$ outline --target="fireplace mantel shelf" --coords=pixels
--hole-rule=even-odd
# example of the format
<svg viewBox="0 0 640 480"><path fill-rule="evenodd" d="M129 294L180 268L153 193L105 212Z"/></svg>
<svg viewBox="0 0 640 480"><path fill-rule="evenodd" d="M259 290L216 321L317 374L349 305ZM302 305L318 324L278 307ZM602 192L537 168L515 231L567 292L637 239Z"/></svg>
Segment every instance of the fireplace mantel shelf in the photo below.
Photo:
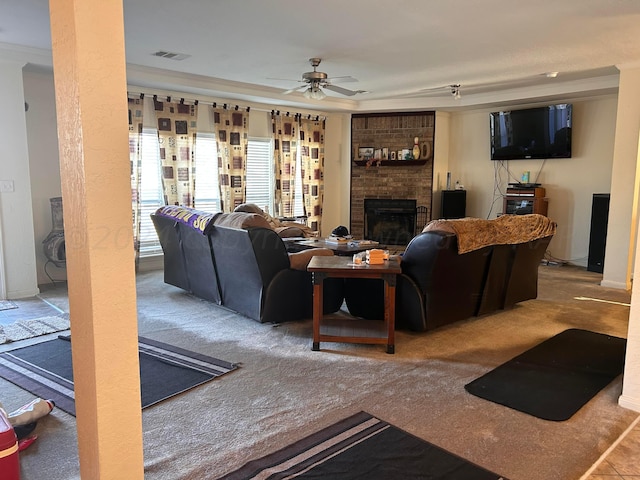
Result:
<svg viewBox="0 0 640 480"><path fill-rule="evenodd" d="M418 166L427 164L427 159L418 160L374 160L370 167L380 166ZM367 160L354 160L355 164L359 166L367 166Z"/></svg>

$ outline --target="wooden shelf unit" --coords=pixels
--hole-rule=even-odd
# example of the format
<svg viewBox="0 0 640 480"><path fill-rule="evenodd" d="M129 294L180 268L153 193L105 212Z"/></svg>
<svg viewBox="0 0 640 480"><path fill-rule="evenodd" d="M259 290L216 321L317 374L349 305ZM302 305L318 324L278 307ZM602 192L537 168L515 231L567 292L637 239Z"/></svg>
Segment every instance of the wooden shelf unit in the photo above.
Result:
<svg viewBox="0 0 640 480"><path fill-rule="evenodd" d="M418 166L425 165L427 162L426 158L422 160L373 160L371 166L371 167L382 166ZM368 160L354 160L354 163L359 166L366 166Z"/></svg>
<svg viewBox="0 0 640 480"><path fill-rule="evenodd" d="M507 192L503 199L503 214L517 214L532 213L547 216L548 206L548 198L545 196L546 192L544 188L540 187L534 187L530 188L507 188Z"/></svg>

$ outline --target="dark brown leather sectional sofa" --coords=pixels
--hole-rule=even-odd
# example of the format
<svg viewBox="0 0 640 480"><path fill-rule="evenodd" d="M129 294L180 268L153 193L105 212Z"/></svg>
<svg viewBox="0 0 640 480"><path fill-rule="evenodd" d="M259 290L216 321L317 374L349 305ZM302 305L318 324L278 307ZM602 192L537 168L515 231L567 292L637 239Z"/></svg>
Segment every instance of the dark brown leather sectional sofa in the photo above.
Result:
<svg viewBox="0 0 640 480"><path fill-rule="evenodd" d="M541 214L491 220L465 219L434 223L412 239L401 257L402 274L397 277L396 298L396 327L416 331L430 330L457 321L513 307L517 302L537 298L538 269L555 231L555 224ZM383 319L383 284L376 280L349 279L345 285L345 298L350 314L369 319ZM465 246L461 254L459 240L463 240Z"/></svg>
<svg viewBox="0 0 640 480"><path fill-rule="evenodd" d="M168 206L159 209L151 216L164 253L164 281L209 301L263 323L268 322L276 323L293 320L312 318L313 296L312 278L304 263L295 268L294 260L299 258L298 254L288 254L283 241L273 229L263 226L264 219L258 215L250 213L213 214L183 207ZM343 303L343 282L327 282L325 287L324 308L326 312L336 312ZM314 254L333 254L316 248L316 252L299 252L306 258Z"/></svg>

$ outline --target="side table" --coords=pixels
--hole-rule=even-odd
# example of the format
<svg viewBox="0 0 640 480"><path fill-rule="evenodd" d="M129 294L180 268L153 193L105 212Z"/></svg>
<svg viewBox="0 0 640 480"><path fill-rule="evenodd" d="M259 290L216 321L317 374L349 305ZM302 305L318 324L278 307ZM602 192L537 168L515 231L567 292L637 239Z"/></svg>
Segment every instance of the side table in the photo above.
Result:
<svg viewBox="0 0 640 480"><path fill-rule="evenodd" d="M396 275L401 273L401 266L396 260L387 261L379 265L353 265L351 257L333 255L335 256L313 256L306 269L313 274L314 295L313 300L313 351L319 350L321 341L354 343L381 344L387 344L386 352L392 355L395 351L395 297ZM385 311L384 322L373 320L358 319L354 317L341 319L325 319L323 313L323 280L330 277L345 278L363 278L384 279Z"/></svg>

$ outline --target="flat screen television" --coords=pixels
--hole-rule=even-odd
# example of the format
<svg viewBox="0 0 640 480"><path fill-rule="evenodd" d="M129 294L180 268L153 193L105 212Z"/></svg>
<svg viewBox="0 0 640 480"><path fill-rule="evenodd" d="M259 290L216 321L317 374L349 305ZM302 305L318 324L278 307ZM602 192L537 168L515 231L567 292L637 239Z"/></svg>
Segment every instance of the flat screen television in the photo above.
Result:
<svg viewBox="0 0 640 480"><path fill-rule="evenodd" d="M491 151L491 160L537 159L558 158L571 158L571 154L572 104L557 104L541 107L517 110L494 112L490 113Z"/></svg>

